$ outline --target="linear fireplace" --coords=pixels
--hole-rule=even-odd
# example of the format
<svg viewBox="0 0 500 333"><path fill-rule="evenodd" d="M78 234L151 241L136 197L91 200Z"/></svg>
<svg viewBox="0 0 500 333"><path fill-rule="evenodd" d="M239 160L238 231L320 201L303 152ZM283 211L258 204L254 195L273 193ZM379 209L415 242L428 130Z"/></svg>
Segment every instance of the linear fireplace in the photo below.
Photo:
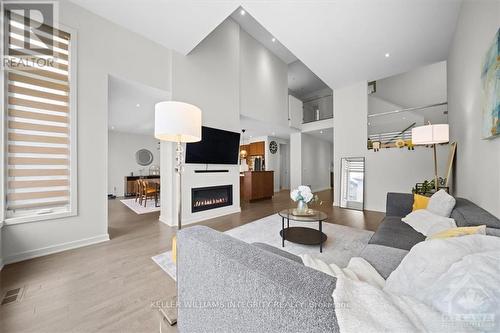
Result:
<svg viewBox="0 0 500 333"><path fill-rule="evenodd" d="M211 209L218 208L226 206L231 206L233 203L233 189L232 185L225 185L221 186L217 186L198 188L192 188L191 194L192 210L193 213Z"/></svg>

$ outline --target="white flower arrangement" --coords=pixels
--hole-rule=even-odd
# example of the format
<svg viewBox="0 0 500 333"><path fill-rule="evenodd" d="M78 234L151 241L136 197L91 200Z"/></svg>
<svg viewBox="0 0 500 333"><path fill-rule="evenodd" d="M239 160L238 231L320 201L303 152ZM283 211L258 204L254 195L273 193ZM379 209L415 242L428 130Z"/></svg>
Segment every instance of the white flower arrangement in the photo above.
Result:
<svg viewBox="0 0 500 333"><path fill-rule="evenodd" d="M312 192L309 186L300 185L296 190L291 191L290 195L291 199L295 202L299 201L303 201L304 203L308 203L312 201L315 197L315 196Z"/></svg>

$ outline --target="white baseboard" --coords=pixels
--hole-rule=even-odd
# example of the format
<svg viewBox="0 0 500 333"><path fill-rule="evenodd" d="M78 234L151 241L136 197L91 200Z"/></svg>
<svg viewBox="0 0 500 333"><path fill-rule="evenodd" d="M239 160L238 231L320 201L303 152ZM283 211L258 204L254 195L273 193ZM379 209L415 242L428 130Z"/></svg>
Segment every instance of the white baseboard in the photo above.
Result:
<svg viewBox="0 0 500 333"><path fill-rule="evenodd" d="M94 244L100 243L109 240L109 234L105 234L97 236L88 238L69 242L59 244L41 248L13 254L6 257L3 263L5 265L34 258L43 256L64 251Z"/></svg>
<svg viewBox="0 0 500 333"><path fill-rule="evenodd" d="M207 211L203 211L198 213L194 213L194 214L188 217L183 217L182 221L182 225L186 225L195 223L215 218L227 215L242 212L240 207L223 207ZM177 223L170 218L160 215L159 220L162 223L170 227L177 227Z"/></svg>
<svg viewBox="0 0 500 333"><path fill-rule="evenodd" d="M171 218L165 217L161 215L159 217L159 221L164 224L168 226L173 226L173 222Z"/></svg>

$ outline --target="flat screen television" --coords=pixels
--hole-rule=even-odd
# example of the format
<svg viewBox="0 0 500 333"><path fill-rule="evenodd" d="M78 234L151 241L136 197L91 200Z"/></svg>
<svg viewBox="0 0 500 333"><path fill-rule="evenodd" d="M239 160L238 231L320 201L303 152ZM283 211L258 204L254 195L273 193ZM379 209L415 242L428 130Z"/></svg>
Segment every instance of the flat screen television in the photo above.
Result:
<svg viewBox="0 0 500 333"><path fill-rule="evenodd" d="M238 164L239 153L240 135L239 133L202 126L202 139L200 142L186 144L186 163L203 164Z"/></svg>

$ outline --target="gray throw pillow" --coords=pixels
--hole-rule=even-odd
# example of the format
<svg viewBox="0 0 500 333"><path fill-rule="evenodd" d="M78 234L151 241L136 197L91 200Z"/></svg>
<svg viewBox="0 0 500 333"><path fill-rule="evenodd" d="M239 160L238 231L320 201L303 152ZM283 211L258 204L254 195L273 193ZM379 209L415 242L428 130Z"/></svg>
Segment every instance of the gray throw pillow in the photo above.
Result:
<svg viewBox="0 0 500 333"><path fill-rule="evenodd" d="M429 200L428 205L426 209L435 214L441 216L446 217L450 217L452 211L456 203L456 200L444 190L440 190L433 194Z"/></svg>

